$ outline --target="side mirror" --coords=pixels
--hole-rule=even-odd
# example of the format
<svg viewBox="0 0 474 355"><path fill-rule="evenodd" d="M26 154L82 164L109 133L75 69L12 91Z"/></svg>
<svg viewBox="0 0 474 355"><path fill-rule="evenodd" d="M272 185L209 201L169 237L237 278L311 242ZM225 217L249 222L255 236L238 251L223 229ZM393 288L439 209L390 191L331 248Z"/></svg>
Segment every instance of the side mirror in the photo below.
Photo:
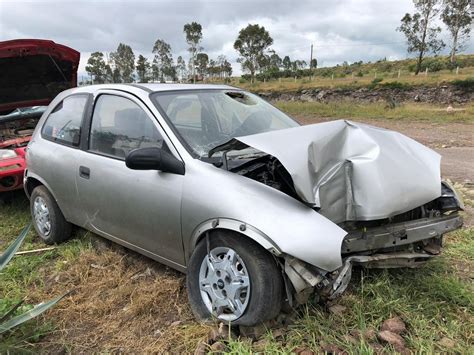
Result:
<svg viewBox="0 0 474 355"><path fill-rule="evenodd" d="M184 163L165 150L155 147L151 147L149 148L144 148L136 149L130 152L125 159L125 163L128 168L135 170L157 170L180 175L184 175L185 171Z"/></svg>

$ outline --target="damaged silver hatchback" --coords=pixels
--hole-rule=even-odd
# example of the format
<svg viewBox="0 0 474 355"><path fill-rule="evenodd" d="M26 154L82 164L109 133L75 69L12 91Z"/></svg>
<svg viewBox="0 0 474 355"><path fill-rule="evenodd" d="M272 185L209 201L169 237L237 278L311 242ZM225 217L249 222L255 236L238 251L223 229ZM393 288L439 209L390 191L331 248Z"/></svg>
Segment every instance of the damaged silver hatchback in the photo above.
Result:
<svg viewBox="0 0 474 355"><path fill-rule="evenodd" d="M36 230L46 243L58 243L68 238L75 224L187 274L187 289L191 306L197 318L204 320L212 317L242 325L251 325L275 317L285 303L295 305L303 302L314 292L328 300L342 293L349 283L353 264L368 267L417 267L441 252L443 234L461 227L462 220L458 213L462 205L454 189L440 180L440 155L399 133L349 121L338 121L302 126L255 95L229 86L138 84L89 86L64 91L50 105L42 117L28 146L24 186L31 202L31 210Z"/></svg>

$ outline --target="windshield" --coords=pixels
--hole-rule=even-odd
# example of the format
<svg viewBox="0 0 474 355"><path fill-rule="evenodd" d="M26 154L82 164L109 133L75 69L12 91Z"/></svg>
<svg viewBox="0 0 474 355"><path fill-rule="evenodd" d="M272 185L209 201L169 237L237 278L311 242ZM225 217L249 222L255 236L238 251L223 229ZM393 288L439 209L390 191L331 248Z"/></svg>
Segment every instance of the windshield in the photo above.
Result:
<svg viewBox="0 0 474 355"><path fill-rule="evenodd" d="M155 103L191 150L201 158L207 158L211 149L228 141L232 138L298 126L296 122L283 113L255 95L237 90L192 90L188 91L163 92L155 93L152 97Z"/></svg>

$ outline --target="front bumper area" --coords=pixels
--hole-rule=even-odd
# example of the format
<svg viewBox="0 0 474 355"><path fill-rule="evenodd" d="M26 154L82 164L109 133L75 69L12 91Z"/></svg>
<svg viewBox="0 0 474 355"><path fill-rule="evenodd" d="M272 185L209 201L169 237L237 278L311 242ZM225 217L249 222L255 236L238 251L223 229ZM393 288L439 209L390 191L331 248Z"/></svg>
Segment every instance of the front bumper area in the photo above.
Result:
<svg viewBox="0 0 474 355"><path fill-rule="evenodd" d="M304 303L310 295L316 289L321 297L328 299L333 299L341 295L346 289L351 279L353 266L356 265L368 268L397 268L404 267L415 268L420 266L440 252L442 236L461 227L463 223L462 217L455 212L449 215L426 218L363 230L348 234L342 245L343 265L338 269L332 272L324 271L290 256L285 256L285 273L294 290L294 295L289 296L289 299L298 303Z"/></svg>

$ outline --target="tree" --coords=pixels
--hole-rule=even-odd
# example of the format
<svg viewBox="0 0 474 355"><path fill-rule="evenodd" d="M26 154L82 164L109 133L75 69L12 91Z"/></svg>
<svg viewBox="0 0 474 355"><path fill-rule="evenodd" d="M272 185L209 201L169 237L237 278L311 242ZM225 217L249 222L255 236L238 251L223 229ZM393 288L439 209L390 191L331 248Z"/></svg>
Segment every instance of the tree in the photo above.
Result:
<svg viewBox="0 0 474 355"><path fill-rule="evenodd" d="M289 56L285 56L282 62L282 63L284 70L288 71L291 70L292 64L291 60Z"/></svg>
<svg viewBox="0 0 474 355"><path fill-rule="evenodd" d="M240 30L238 37L234 43L234 48L238 51L241 56L238 61L242 66L242 70L250 72L251 80L253 81L256 72L260 70L261 66L265 62L268 49L273 43L273 40L267 30L262 26L249 24L246 28Z"/></svg>
<svg viewBox="0 0 474 355"><path fill-rule="evenodd" d="M101 51L92 53L87 62L85 69L88 74L92 77L93 83L101 84L105 82L107 75L106 68L106 64L104 60L104 55Z"/></svg>
<svg viewBox="0 0 474 355"><path fill-rule="evenodd" d="M138 75L139 81L139 82L146 83L149 81L149 75L151 68L151 66L147 59L143 55L139 55L136 66L136 70Z"/></svg>
<svg viewBox="0 0 474 355"><path fill-rule="evenodd" d="M113 62L115 67L114 72L114 82L123 82L128 83L133 82L133 75L135 67L135 56L131 47L125 44L120 43L116 51L110 54L111 59Z"/></svg>
<svg viewBox="0 0 474 355"><path fill-rule="evenodd" d="M315 58L314 57L311 61L310 65L312 69L316 69L317 67L317 59Z"/></svg>
<svg viewBox="0 0 474 355"><path fill-rule="evenodd" d="M193 22L184 25L183 30L185 34L186 41L189 46L188 50L191 55L190 62L191 74L193 78L193 82L195 82L195 61L197 53L203 49L199 46L202 39L202 27L198 22Z"/></svg>
<svg viewBox="0 0 474 355"><path fill-rule="evenodd" d="M450 47L450 62L454 63L456 54L464 49L465 41L469 40L472 20L470 9L471 0L444 0L442 13L441 14L441 18L448 29L450 33L452 40Z"/></svg>
<svg viewBox="0 0 474 355"><path fill-rule="evenodd" d="M208 66L209 58L207 54L205 53L199 53L196 55L196 59L195 64L197 73L203 78L206 75Z"/></svg>
<svg viewBox="0 0 474 355"><path fill-rule="evenodd" d="M181 81L186 75L186 64L182 56L179 56L178 55L176 68L178 77Z"/></svg>
<svg viewBox="0 0 474 355"><path fill-rule="evenodd" d="M441 32L441 28L439 26L435 27L430 25L432 21L440 11L436 6L439 0L413 0L415 6L416 12L412 15L407 12L401 20L401 25L396 29L404 34L407 40L408 48L408 53L417 53L417 63L415 75L419 73L424 56L430 52L436 54L445 47L443 41L437 39L437 35Z"/></svg>
<svg viewBox="0 0 474 355"><path fill-rule="evenodd" d="M155 55L153 61L154 69L155 73L159 77L161 82L165 82L165 77L170 77L174 79L175 75L175 69L173 65L173 60L171 52L171 47L168 43L161 39L157 39L155 43L152 51Z"/></svg>

